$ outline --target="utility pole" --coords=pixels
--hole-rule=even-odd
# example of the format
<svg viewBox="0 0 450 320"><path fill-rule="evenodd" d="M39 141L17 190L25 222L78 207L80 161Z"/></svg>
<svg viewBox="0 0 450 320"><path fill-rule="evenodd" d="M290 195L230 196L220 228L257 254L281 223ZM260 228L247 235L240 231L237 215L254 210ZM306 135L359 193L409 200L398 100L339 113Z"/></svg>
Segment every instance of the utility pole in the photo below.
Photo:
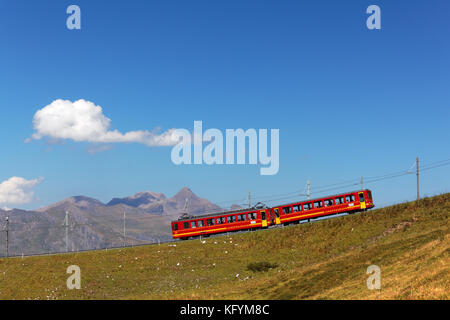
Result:
<svg viewBox="0 0 450 320"><path fill-rule="evenodd" d="M68 222L69 217L69 213L70 212L66 211L65 216L65 220L63 225L65 228L65 238L66 250L66 254L68 251L68 234L69 222Z"/></svg>
<svg viewBox="0 0 450 320"><path fill-rule="evenodd" d="M307 198L309 201L311 193L310 190L310 181L308 178L307 183Z"/></svg>
<svg viewBox="0 0 450 320"><path fill-rule="evenodd" d="M6 231L6 241L5 245L6 245L5 251L6 253L6 257L10 256L9 255L9 218L10 217L6 216L5 233Z"/></svg>
<svg viewBox="0 0 450 320"><path fill-rule="evenodd" d="M185 200L185 207L187 216L189 217L189 200L187 197Z"/></svg>
<svg viewBox="0 0 450 320"><path fill-rule="evenodd" d="M361 191L364 190L363 185L363 176L361 176Z"/></svg>
<svg viewBox="0 0 450 320"><path fill-rule="evenodd" d="M126 238L126 213L124 210L123 217L123 245L125 248Z"/></svg>
<svg viewBox="0 0 450 320"><path fill-rule="evenodd" d="M252 192L248 191L248 207L251 208L251 193Z"/></svg>
<svg viewBox="0 0 450 320"><path fill-rule="evenodd" d="M419 159L417 156L416 161L416 168L417 184L417 200L421 199L420 198L419 187Z"/></svg>

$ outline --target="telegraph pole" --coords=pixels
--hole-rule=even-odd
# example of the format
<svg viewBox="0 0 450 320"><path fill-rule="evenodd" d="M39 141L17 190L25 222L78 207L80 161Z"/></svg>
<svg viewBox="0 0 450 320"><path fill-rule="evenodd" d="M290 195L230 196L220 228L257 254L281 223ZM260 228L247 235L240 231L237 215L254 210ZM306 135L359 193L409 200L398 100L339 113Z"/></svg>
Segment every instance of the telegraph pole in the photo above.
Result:
<svg viewBox="0 0 450 320"><path fill-rule="evenodd" d="M417 200L421 199L420 198L419 187L419 159L417 156L416 161L416 168L417 184Z"/></svg>
<svg viewBox="0 0 450 320"><path fill-rule="evenodd" d="M249 190L248 193L248 207L251 208L251 194Z"/></svg>
<svg viewBox="0 0 450 320"><path fill-rule="evenodd" d="M126 238L126 213L124 210L123 217L123 245L125 248Z"/></svg>
<svg viewBox="0 0 450 320"><path fill-rule="evenodd" d="M185 207L188 218L189 216L189 200L190 199L186 198Z"/></svg>
<svg viewBox="0 0 450 320"><path fill-rule="evenodd" d="M70 212L66 211L65 216L65 220L63 225L65 228L65 238L66 250L66 254L68 251L68 234L69 222L68 222L69 217L69 213Z"/></svg>
<svg viewBox="0 0 450 320"><path fill-rule="evenodd" d="M6 253L6 257L10 256L9 255L9 218L10 217L6 216L5 233L6 231L6 241L5 245L6 245L5 251Z"/></svg>
<svg viewBox="0 0 450 320"><path fill-rule="evenodd" d="M363 187L363 176L361 176L361 191L364 190Z"/></svg>
<svg viewBox="0 0 450 320"><path fill-rule="evenodd" d="M310 181L308 178L307 183L307 198L309 201L311 193L310 190Z"/></svg>

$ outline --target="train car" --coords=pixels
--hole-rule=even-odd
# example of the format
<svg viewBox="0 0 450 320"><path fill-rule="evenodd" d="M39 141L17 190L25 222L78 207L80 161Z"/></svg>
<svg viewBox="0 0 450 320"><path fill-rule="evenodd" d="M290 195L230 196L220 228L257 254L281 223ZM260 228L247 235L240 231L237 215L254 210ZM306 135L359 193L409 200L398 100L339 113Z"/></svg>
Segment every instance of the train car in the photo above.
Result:
<svg viewBox="0 0 450 320"><path fill-rule="evenodd" d="M222 233L244 230L249 230L262 228L266 228L271 224L268 218L270 213L271 208L261 208L259 209L253 208L238 210L205 215L201 215L178 220L171 222L173 238L185 240L191 237L208 236L211 234Z"/></svg>
<svg viewBox="0 0 450 320"><path fill-rule="evenodd" d="M302 220L307 220L324 216L346 213L353 213L370 209L374 207L371 191L367 189L363 190L350 192L319 198L277 206L271 209L271 215L274 224L286 224L297 223Z"/></svg>
<svg viewBox="0 0 450 320"><path fill-rule="evenodd" d="M214 234L246 230L252 230L264 228L274 225L298 223L302 220L343 213L352 213L369 209L374 207L371 191L367 189L364 190L344 193L336 195L287 204L270 208L251 208L217 213L192 217L182 218L171 223L173 238L185 240L192 237L207 236Z"/></svg>

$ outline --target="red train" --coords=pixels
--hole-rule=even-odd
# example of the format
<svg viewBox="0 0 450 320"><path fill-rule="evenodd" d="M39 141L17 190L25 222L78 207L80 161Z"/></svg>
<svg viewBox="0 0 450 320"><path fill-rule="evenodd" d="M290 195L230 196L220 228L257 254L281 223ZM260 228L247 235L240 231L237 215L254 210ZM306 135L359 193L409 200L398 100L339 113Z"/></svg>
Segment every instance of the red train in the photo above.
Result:
<svg viewBox="0 0 450 320"><path fill-rule="evenodd" d="M344 213L352 213L366 210L374 207L371 190L366 189L364 190L351 192L282 205L270 208L250 208L234 211L223 212L180 219L171 223L173 238L185 240L192 237L207 236L213 234L223 233L244 230L251 230L265 228L274 225L297 223L302 220Z"/></svg>

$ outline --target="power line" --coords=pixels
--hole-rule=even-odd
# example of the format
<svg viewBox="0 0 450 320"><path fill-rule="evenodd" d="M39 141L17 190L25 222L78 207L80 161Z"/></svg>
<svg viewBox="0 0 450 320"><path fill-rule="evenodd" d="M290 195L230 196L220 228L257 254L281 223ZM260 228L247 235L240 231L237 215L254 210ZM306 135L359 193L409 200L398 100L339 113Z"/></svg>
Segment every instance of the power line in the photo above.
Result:
<svg viewBox="0 0 450 320"><path fill-rule="evenodd" d="M351 187L356 186L360 184L360 179L353 179L335 183L313 188L312 194L320 194L331 191ZM410 168L409 170L402 170L376 176L372 176L365 178L365 184L369 184L381 181L395 178L411 174ZM257 199L266 202L270 202L289 199L300 196L299 194L303 190L298 190L296 191L273 195L260 196L252 197L253 199ZM450 165L450 159L446 159L430 163L420 166L420 171L424 171L429 170L436 168L445 166Z"/></svg>

